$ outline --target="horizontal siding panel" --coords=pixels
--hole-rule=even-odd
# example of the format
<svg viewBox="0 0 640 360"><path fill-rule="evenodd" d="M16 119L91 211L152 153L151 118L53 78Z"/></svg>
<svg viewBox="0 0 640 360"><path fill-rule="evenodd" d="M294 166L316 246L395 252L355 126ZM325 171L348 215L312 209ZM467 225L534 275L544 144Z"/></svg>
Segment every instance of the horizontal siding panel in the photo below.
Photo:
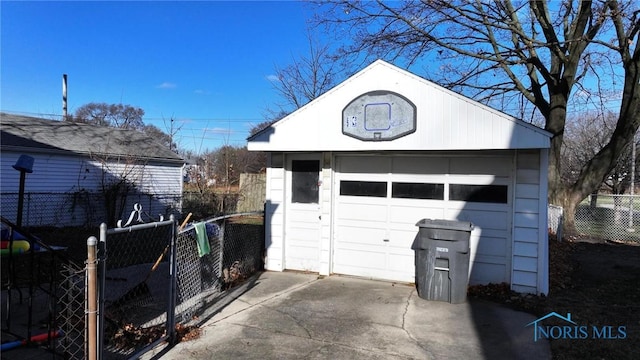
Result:
<svg viewBox="0 0 640 360"><path fill-rule="evenodd" d="M529 199L539 199L539 193L540 189L539 185L535 184L521 184L516 184L516 189L515 194L516 198Z"/></svg>
<svg viewBox="0 0 640 360"><path fill-rule="evenodd" d="M538 243L538 230L536 226L536 228L526 227L516 227L514 230L514 242L525 242Z"/></svg>
<svg viewBox="0 0 640 360"><path fill-rule="evenodd" d="M540 160L539 159L539 153L536 151L519 151L518 153L517 160L516 164L518 169L538 169Z"/></svg>
<svg viewBox="0 0 640 360"><path fill-rule="evenodd" d="M526 227L533 228L537 229L538 225L538 220L539 216L536 214L520 213L516 213L514 217L516 227Z"/></svg>
<svg viewBox="0 0 640 360"><path fill-rule="evenodd" d="M529 286L521 285L513 283L511 286L511 289L516 292L527 294L527 293L532 294L536 294L538 293L537 288L534 284L534 286Z"/></svg>
<svg viewBox="0 0 640 360"><path fill-rule="evenodd" d="M537 258L533 257L517 256L513 256L513 269L516 270L535 272L537 271Z"/></svg>
<svg viewBox="0 0 640 360"><path fill-rule="evenodd" d="M271 191L275 191L280 190L280 191L284 190L284 180L281 178L273 178L270 184L270 187Z"/></svg>
<svg viewBox="0 0 640 360"><path fill-rule="evenodd" d="M539 176L540 172L538 170L526 169L517 169L516 173L517 183L522 184L539 184Z"/></svg>
<svg viewBox="0 0 640 360"><path fill-rule="evenodd" d="M540 205L538 200L536 199L528 199L516 198L515 205L515 212L518 213L538 213Z"/></svg>
<svg viewBox="0 0 640 360"><path fill-rule="evenodd" d="M514 243L513 254L514 256L518 256L537 257L537 253L538 247L537 243L530 242L524 243L526 242L516 242Z"/></svg>
<svg viewBox="0 0 640 360"><path fill-rule="evenodd" d="M522 286L529 287L533 288L534 293L537 286L537 274L534 272L522 271L518 271L514 270L512 277L512 287L515 289L516 286Z"/></svg>

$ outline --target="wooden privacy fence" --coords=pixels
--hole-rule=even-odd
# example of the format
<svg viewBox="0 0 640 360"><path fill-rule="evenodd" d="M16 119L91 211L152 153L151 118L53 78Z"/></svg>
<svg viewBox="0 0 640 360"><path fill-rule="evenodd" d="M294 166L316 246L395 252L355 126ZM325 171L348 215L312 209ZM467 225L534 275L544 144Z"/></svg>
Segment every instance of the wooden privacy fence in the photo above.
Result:
<svg viewBox="0 0 640 360"><path fill-rule="evenodd" d="M259 174L254 174L244 173L240 175L239 186L239 191L240 195L237 206L237 212L243 213L241 212L259 211L263 209L266 196L266 174L263 173Z"/></svg>

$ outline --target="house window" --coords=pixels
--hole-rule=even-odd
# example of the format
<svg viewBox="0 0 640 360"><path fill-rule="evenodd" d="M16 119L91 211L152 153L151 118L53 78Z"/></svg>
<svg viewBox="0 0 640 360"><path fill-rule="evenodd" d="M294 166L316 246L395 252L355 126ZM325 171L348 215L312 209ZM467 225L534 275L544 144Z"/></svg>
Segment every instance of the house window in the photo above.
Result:
<svg viewBox="0 0 640 360"><path fill-rule="evenodd" d="M318 185L319 181L319 177L320 165L318 160L292 160L292 187L291 191L292 197L292 203L305 203L310 204L319 202L319 189Z"/></svg>
<svg viewBox="0 0 640 360"><path fill-rule="evenodd" d="M394 182L392 185L392 198L423 199L444 200L444 184L424 183L414 183Z"/></svg>
<svg viewBox="0 0 640 360"><path fill-rule="evenodd" d="M508 187L505 185L474 185L450 184L449 189L449 199L454 200L470 202L499 203L504 204L508 204Z"/></svg>
<svg viewBox="0 0 640 360"><path fill-rule="evenodd" d="M346 181L342 180L344 181L340 181L340 195L353 196L383 197L387 197L387 182L361 181Z"/></svg>

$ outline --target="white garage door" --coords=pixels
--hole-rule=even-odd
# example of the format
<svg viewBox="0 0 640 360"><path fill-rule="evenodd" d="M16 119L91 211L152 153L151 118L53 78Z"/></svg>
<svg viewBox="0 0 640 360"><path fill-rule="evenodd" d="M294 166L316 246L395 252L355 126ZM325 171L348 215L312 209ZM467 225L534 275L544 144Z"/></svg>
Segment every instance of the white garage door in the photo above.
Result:
<svg viewBox="0 0 640 360"><path fill-rule="evenodd" d="M337 160L336 193L334 220L333 272L364 277L411 282L415 281L414 254L411 245L418 230L415 224L424 218L470 221L476 226L471 237L471 259L470 274L472 283L508 282L510 274L511 187L512 157L504 156L474 157L339 156Z"/></svg>

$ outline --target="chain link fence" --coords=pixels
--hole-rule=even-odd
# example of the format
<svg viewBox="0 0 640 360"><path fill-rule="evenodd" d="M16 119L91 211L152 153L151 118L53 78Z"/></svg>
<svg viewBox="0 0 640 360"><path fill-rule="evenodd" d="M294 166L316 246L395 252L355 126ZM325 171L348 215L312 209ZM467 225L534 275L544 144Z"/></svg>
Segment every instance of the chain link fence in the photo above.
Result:
<svg viewBox="0 0 640 360"><path fill-rule="evenodd" d="M640 196L620 195L592 194L577 207L575 217L576 230L581 234L607 240L627 242L627 241L640 242Z"/></svg>
<svg viewBox="0 0 640 360"><path fill-rule="evenodd" d="M224 294L225 290L230 289L264 268L264 221L262 212L254 212L218 217L191 224L179 233L177 241L177 295L176 322L187 326L200 324L212 315L213 306Z"/></svg>
<svg viewBox="0 0 640 360"><path fill-rule="evenodd" d="M134 219L138 225L109 229L103 224L100 229L99 259L100 290L98 294L99 333L97 342L99 359L121 359L136 358L160 342L171 339L175 329L200 325L224 302L229 290L242 283L264 267L264 223L262 211L216 217L190 224L177 234L175 222L171 220L138 224L143 213L139 211L127 223ZM54 358L85 359L88 353L89 314L87 298L87 263L70 261L65 255L68 248L58 246L38 254L39 261L26 263L16 268L3 258L3 305L14 304L22 305L5 312L5 325L3 335L11 320L18 323L18 316L11 318L8 314L33 317L32 332L52 332L45 347L54 353ZM4 289L13 273L26 283L13 282L9 291ZM60 238L63 228L51 228L56 238ZM33 334L27 331L18 338L28 338ZM35 305L24 312L25 303ZM204 229L204 234L195 229Z"/></svg>
<svg viewBox="0 0 640 360"><path fill-rule="evenodd" d="M112 212L117 219L127 215L127 211L136 203L141 205L147 213L154 216L163 215L167 218L171 214L175 215L193 213L194 218L200 219L221 214L231 214L237 212L239 208L239 201L244 198L243 212L261 210L264 199L263 194L247 194L235 192L216 192L209 189L205 191L185 191L181 194L153 194L134 192L119 195L111 204L114 209L108 211L104 194L97 192L78 191L74 192L28 192L24 194L23 225L27 227L41 227L52 226L59 227L96 226L103 222L109 222L108 212ZM0 207L5 217L14 222L17 216L18 193L0 193Z"/></svg>
<svg viewBox="0 0 640 360"><path fill-rule="evenodd" d="M120 228L106 229L106 224L101 225L100 245L99 250L100 273L99 310L101 327L98 337L98 351L100 359L122 359L133 358L158 342L169 338L173 335L174 278L172 278L173 271L175 224L173 217L169 220L145 223L141 213L134 209L129 221ZM130 221L136 221L134 225L129 225Z"/></svg>
<svg viewBox="0 0 640 360"><path fill-rule="evenodd" d="M64 335L57 343L57 352L63 354L64 359L87 359L86 348L86 316L85 299L86 273L85 268L81 268L77 266L69 265L63 267L61 274L62 278L59 289L57 320Z"/></svg>
<svg viewBox="0 0 640 360"><path fill-rule="evenodd" d="M135 358L149 350L161 341L172 340L178 324L184 328L199 325L213 314L217 303L223 299L226 291L243 282L264 267L264 224L262 211L217 217L189 224L177 234L174 242L171 231L175 231L175 224L172 220L105 230L103 246L101 250L102 276L99 311L104 328L101 332L99 353L102 359L122 359Z"/></svg>
<svg viewBox="0 0 640 360"><path fill-rule="evenodd" d="M43 356L54 354L54 358L77 359L85 359L84 292L84 267L68 259L65 247L47 245L32 234L2 217L2 239L13 246L20 246L20 249L12 248L3 249L1 264L2 284L2 334L3 343L1 352L10 351L18 358L22 357L21 351L29 351L36 343L43 352ZM28 251L24 246L28 243Z"/></svg>
<svg viewBox="0 0 640 360"><path fill-rule="evenodd" d="M105 221L109 221L110 213L118 219L122 216L127 216L126 212L136 203L142 205L146 212L155 216L161 214L168 218L169 214L178 214L182 209L182 194L153 194L134 192L121 194L107 202L104 194L99 192L75 191L77 192L28 192L24 194L24 205L22 222L25 227L38 227L51 226L60 227L83 226L96 226ZM18 193L0 193L0 200L3 216L14 222L17 216Z"/></svg>
<svg viewBox="0 0 640 360"><path fill-rule="evenodd" d="M548 205L548 226L549 234L555 236L557 240L562 240L563 230L563 225L564 215L562 206L552 205Z"/></svg>

